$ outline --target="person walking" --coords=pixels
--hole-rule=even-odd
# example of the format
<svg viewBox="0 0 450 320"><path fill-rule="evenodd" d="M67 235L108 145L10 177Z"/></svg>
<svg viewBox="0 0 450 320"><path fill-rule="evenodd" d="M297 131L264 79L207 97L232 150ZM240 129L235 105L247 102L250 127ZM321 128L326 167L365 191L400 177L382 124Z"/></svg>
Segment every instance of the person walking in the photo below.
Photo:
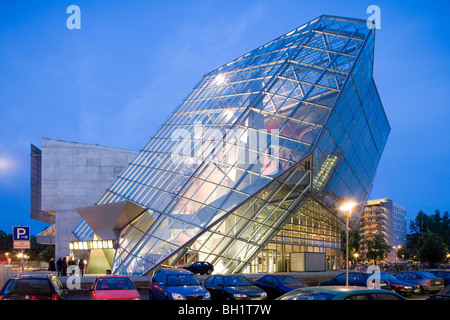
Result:
<svg viewBox="0 0 450 320"><path fill-rule="evenodd" d="M84 269L85 267L83 259L80 259L78 266L79 266L81 276L85 275L84 274Z"/></svg>
<svg viewBox="0 0 450 320"><path fill-rule="evenodd" d="M67 264L65 256L62 260L61 269L62 276L67 276Z"/></svg>
<svg viewBox="0 0 450 320"><path fill-rule="evenodd" d="M55 263L54 258L51 258L49 263L49 267L48 270L53 274L54 271L56 271Z"/></svg>
<svg viewBox="0 0 450 320"><path fill-rule="evenodd" d="M61 257L59 257L57 263L57 275L60 276L62 275L62 261Z"/></svg>

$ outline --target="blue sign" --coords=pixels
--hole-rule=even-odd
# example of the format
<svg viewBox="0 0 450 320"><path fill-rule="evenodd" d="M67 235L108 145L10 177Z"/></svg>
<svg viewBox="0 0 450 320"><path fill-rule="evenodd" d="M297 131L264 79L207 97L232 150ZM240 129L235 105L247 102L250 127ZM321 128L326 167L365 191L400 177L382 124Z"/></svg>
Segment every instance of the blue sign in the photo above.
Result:
<svg viewBox="0 0 450 320"><path fill-rule="evenodd" d="M14 226L13 229L13 241L29 241L30 239L30 227L16 226Z"/></svg>

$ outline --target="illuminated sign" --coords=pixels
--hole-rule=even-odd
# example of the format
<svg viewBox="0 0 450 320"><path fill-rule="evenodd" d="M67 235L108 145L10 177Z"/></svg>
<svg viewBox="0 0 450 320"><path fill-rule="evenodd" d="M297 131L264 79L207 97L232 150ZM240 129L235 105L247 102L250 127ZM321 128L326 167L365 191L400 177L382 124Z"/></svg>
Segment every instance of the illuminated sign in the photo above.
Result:
<svg viewBox="0 0 450 320"><path fill-rule="evenodd" d="M114 244L113 240L94 240L92 241L77 241L69 242L69 249L72 250L90 250L95 249L112 249L114 248Z"/></svg>

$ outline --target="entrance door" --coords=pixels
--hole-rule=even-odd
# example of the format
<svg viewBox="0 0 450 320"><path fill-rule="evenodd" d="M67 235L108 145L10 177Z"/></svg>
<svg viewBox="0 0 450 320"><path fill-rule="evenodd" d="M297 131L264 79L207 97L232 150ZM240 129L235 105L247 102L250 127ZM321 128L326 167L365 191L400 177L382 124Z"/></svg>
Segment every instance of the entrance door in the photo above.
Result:
<svg viewBox="0 0 450 320"><path fill-rule="evenodd" d="M277 272L276 258L277 260L276 250L272 250L264 249L259 253L258 258L258 271L264 273L270 273Z"/></svg>

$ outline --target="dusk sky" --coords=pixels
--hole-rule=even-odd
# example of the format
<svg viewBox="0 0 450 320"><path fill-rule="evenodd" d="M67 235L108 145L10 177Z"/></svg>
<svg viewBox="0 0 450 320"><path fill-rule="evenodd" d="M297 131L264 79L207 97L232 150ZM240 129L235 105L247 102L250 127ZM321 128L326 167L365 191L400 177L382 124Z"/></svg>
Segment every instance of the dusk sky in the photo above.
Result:
<svg viewBox="0 0 450 320"><path fill-rule="evenodd" d="M381 8L381 29L376 30L374 78L392 129L382 157L369 199L389 198L407 208L408 222L421 210L429 214L438 209L442 212L450 210L450 89L450 45L449 26L450 3L446 1L360 1L249 0L129 1L73 0L31 1L1 0L0 5L0 229L10 233L14 225L31 226L31 232L36 235L48 225L30 219L30 143L40 147L42 137L135 150L139 150L197 83L203 75L323 14L365 19L371 16L366 11L371 4ZM65 12L70 5L77 5L81 10L81 29L68 29L66 21L71 15Z"/></svg>

